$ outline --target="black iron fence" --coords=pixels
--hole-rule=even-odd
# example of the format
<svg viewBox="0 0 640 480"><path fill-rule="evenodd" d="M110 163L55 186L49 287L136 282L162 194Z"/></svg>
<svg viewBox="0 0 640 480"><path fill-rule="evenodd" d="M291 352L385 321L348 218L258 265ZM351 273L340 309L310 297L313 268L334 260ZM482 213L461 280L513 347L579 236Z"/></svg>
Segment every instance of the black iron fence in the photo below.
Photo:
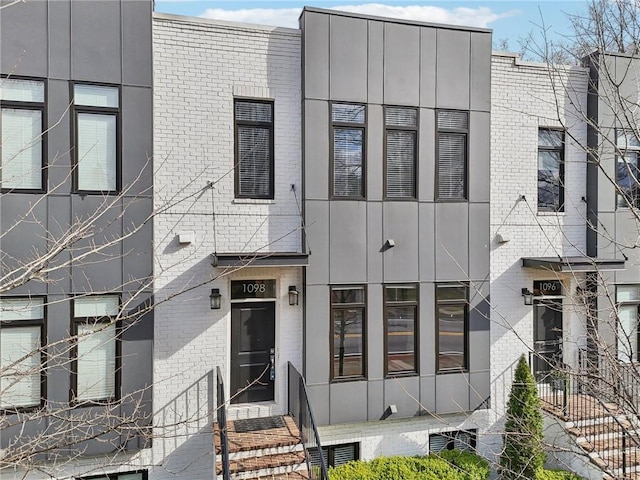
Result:
<svg viewBox="0 0 640 480"><path fill-rule="evenodd" d="M316 480L328 480L327 465L322 448L307 393L306 386L304 379L298 370L288 361L288 413L293 417L300 432L302 443L304 448L307 465L309 469L311 479ZM312 463L309 449L315 449L317 454L316 459L316 464Z"/></svg>
<svg viewBox="0 0 640 480"><path fill-rule="evenodd" d="M217 390L217 421L219 430L222 471L222 476L223 480L230 480L229 444L228 438L226 412L226 401L223 378L221 372L220 367L216 367L216 372L217 378L216 382Z"/></svg>

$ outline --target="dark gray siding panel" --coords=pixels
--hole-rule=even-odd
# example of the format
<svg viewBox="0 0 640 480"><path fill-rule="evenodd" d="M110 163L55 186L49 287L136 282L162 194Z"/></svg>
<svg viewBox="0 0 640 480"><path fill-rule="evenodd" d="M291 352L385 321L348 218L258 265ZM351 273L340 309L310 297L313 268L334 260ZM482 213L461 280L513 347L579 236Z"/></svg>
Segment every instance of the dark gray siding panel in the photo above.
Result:
<svg viewBox="0 0 640 480"><path fill-rule="evenodd" d="M436 104L436 36L436 28L420 28L420 40L421 44L420 53L420 106L433 108Z"/></svg>
<svg viewBox="0 0 640 480"><path fill-rule="evenodd" d="M383 184L382 180L383 176L383 142L379 141L384 137L384 115L382 106L369 104L367 112L367 137L366 162L367 200L382 200L383 194Z"/></svg>
<svg viewBox="0 0 640 480"><path fill-rule="evenodd" d="M419 298L420 302L419 319L420 323L419 328L419 350L420 354L419 365L419 374L424 375L435 374L435 350L436 346L435 335L436 330L435 325L435 288L433 283L421 283L420 286Z"/></svg>
<svg viewBox="0 0 640 480"><path fill-rule="evenodd" d="M423 408L430 412L436 412L436 377L432 375L433 376L420 376L420 402Z"/></svg>
<svg viewBox="0 0 640 480"><path fill-rule="evenodd" d="M47 134L47 153L46 160L47 164L48 186L48 191L54 191L58 194L69 194L72 190L73 177L70 173L73 151L71 144L70 130L73 120L73 114L70 108L70 89L68 81L58 80L49 80L47 88L47 111L49 130ZM64 223L68 222L68 216Z"/></svg>
<svg viewBox="0 0 640 480"><path fill-rule="evenodd" d="M367 21L334 16L330 20L330 96L332 100L344 100L360 102L367 102L367 72L368 34Z"/></svg>
<svg viewBox="0 0 640 480"><path fill-rule="evenodd" d="M329 382L330 354L330 329L329 288L326 286L312 286L308 285L306 290L307 298L307 313L305 334L306 340L305 342L307 359L305 376L308 384L311 385L325 383Z"/></svg>
<svg viewBox="0 0 640 480"><path fill-rule="evenodd" d="M491 38L491 34L487 33L479 33L473 32L471 35L471 85L470 96L471 94L470 109L489 112L491 99L490 97L491 91L491 55L492 49Z"/></svg>
<svg viewBox="0 0 640 480"><path fill-rule="evenodd" d="M305 143L304 147L305 167L304 171L305 177L305 199L328 199L329 177L329 104L325 101L318 101L306 99L304 103L304 135Z"/></svg>
<svg viewBox="0 0 640 480"><path fill-rule="evenodd" d="M382 22L368 21L369 28L368 61L368 102L376 104L383 103L384 64L384 25Z"/></svg>
<svg viewBox="0 0 640 480"><path fill-rule="evenodd" d="M418 27L389 23L385 23L384 91L384 103L394 105L418 105L420 94L420 31Z"/></svg>
<svg viewBox="0 0 640 480"><path fill-rule="evenodd" d="M306 207L307 229L306 231L310 253L306 279L308 285L327 284L329 277L329 229L325 227L329 224L329 205L327 202L315 201L306 201Z"/></svg>
<svg viewBox="0 0 640 480"><path fill-rule="evenodd" d="M384 405L380 415L383 413L385 408L389 405L396 405L398 411L392 418L410 417L419 414L420 405L414 400L420 398L420 380L418 376L414 377L389 379L385 380L385 392Z"/></svg>
<svg viewBox="0 0 640 480"><path fill-rule="evenodd" d="M122 27L123 45L127 47L122 49L122 82L126 84L150 86L149 81L152 77L152 57L149 53L148 48L152 40L151 2L141 1L123 1L122 6Z"/></svg>
<svg viewBox="0 0 640 480"><path fill-rule="evenodd" d="M383 280L383 264L384 254L381 249L384 242L383 233L383 219L382 212L383 206L382 202L367 202L367 246L368 250L367 261L367 280L371 283L381 283Z"/></svg>
<svg viewBox="0 0 640 480"><path fill-rule="evenodd" d="M484 204L476 204L470 203L469 208L469 276L471 280L480 280L488 278L490 269L490 208L488 203Z"/></svg>
<svg viewBox="0 0 640 480"><path fill-rule="evenodd" d="M314 13L306 13L303 17L303 25L304 29L303 33L304 57L309 60L303 63L303 73L304 81L303 90L305 98L324 99L329 99L329 15Z"/></svg>
<svg viewBox="0 0 640 480"><path fill-rule="evenodd" d="M490 396L490 372L486 371L487 372L472 373L469 375L470 381L470 386L469 393L470 391L469 407L471 411L481 406Z"/></svg>
<svg viewBox="0 0 640 480"><path fill-rule="evenodd" d="M47 54L47 34L48 30L47 19L48 2L39 1L18 3L2 0L0 5L4 7L0 12L0 32L2 32L2 40L0 44L0 66L2 73L9 74L42 77L46 77L48 69Z"/></svg>
<svg viewBox="0 0 640 480"><path fill-rule="evenodd" d="M325 425L329 424L329 387L328 383L323 385L308 385L307 388L308 394L315 420L317 425Z"/></svg>
<svg viewBox="0 0 640 480"><path fill-rule="evenodd" d="M418 198L422 201L434 201L435 175L435 113L433 109L420 108L419 113L419 131L418 156L419 160L418 165Z"/></svg>
<svg viewBox="0 0 640 480"><path fill-rule="evenodd" d="M418 202L392 202L388 201L384 203L383 211L384 239L393 239L396 246L383 252L384 262L384 282L417 282L419 278L419 263L416 258L417 253L419 257L418 214Z"/></svg>
<svg viewBox="0 0 640 480"><path fill-rule="evenodd" d="M49 208L48 215L48 225L49 235L53 238L61 238L68 231L71 217L71 208L72 198L69 196L52 196L48 198ZM48 289L49 293L63 296L67 296L72 292L71 287L71 268L62 268L55 270L51 276L56 280L48 285ZM55 265L61 265L68 264L71 258L71 253L68 249L57 255L53 263Z"/></svg>
<svg viewBox="0 0 640 480"><path fill-rule="evenodd" d="M367 299L367 325L366 329L367 347L367 375L369 379L382 379L384 375L384 327L382 319L384 318L382 301L383 295L383 287L379 284L371 284L368 286Z"/></svg>
<svg viewBox="0 0 640 480"><path fill-rule="evenodd" d="M125 237L122 243L123 259L123 274L125 279L131 279L124 288L129 291L148 290L153 278L153 223L150 213L153 209L153 200L149 198L139 198L135 199L125 199L125 205L123 215L123 233Z"/></svg>
<svg viewBox="0 0 640 480"><path fill-rule="evenodd" d="M462 411L467 411L469 408L469 375L461 373L459 374L445 374L436 376L436 411L439 413L454 413Z"/></svg>
<svg viewBox="0 0 640 480"><path fill-rule="evenodd" d="M468 278L468 269L469 209L468 203L438 203L436 207L435 223L436 227L435 240L436 270L436 281L452 281Z"/></svg>
<svg viewBox="0 0 640 480"><path fill-rule="evenodd" d="M469 83L470 61L470 33L462 31L439 29L437 33L437 90L436 99L438 108L469 109Z"/></svg>
<svg viewBox="0 0 640 480"><path fill-rule="evenodd" d="M87 2L71 2L72 31L71 43L72 53L72 72L74 79L78 80L117 84L121 82L121 54L122 50L121 39L121 3L116 1L102 0Z"/></svg>
<svg viewBox="0 0 640 480"><path fill-rule="evenodd" d="M367 419L367 382L363 381L355 382L335 383L330 386L330 420L332 424L340 423L366 421Z"/></svg>
<svg viewBox="0 0 640 480"><path fill-rule="evenodd" d="M491 154L490 149L491 122L490 113L486 112L479 112L471 111L470 116L469 143L468 152L469 157L468 162L469 201L473 202L489 202L490 198L490 158Z"/></svg>
<svg viewBox="0 0 640 480"><path fill-rule="evenodd" d="M127 195L152 195L153 173L151 166L152 142L152 132L148 123L152 115L152 93L150 88L122 87L122 179L123 191Z"/></svg>
<svg viewBox="0 0 640 480"><path fill-rule="evenodd" d="M330 283L360 283L366 281L367 252L366 225L366 202L354 201L330 202Z"/></svg>
<svg viewBox="0 0 640 480"><path fill-rule="evenodd" d="M367 393L368 409L368 421L376 421L380 419L382 410L384 412L384 380L380 379L367 382L368 389Z"/></svg>
<svg viewBox="0 0 640 480"><path fill-rule="evenodd" d="M71 27L71 6L69 2L63 1L48 2L49 8L49 75L54 78L71 78L71 53L70 49Z"/></svg>

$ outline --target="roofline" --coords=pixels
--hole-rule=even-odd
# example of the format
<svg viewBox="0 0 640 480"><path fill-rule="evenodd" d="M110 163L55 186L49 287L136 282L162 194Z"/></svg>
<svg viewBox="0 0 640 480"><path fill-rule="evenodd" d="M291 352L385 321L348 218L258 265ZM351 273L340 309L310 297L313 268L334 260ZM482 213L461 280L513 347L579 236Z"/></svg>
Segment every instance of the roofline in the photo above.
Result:
<svg viewBox="0 0 640 480"><path fill-rule="evenodd" d="M260 24L254 24L237 22L199 17L179 15L157 12L153 12L153 19L164 20L189 25L195 25L212 27L214 26L230 28L260 31L272 33L277 33L300 36L301 30L286 27L272 26Z"/></svg>
<svg viewBox="0 0 640 480"><path fill-rule="evenodd" d="M486 33L492 34L493 30L484 28L434 23L401 19L364 14L347 12L336 10L305 6L303 8L299 18L300 18L307 12L312 13L316 13L362 19L378 21L382 21L388 23L394 23L408 25L430 27L453 30Z"/></svg>

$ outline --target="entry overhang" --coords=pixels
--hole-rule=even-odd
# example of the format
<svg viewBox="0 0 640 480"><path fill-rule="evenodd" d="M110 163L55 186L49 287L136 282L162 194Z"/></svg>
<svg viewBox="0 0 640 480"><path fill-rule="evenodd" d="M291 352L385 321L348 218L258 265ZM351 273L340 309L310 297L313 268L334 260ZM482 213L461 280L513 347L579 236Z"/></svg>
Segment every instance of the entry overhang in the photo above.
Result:
<svg viewBox="0 0 640 480"><path fill-rule="evenodd" d="M222 253L212 254L212 265L215 267L303 267L308 265L308 253L284 252L265 252L263 253Z"/></svg>
<svg viewBox="0 0 640 480"><path fill-rule="evenodd" d="M619 259L609 259L593 257L587 257L577 256L575 257L522 257L522 267L551 271L564 272L587 272L625 270L625 260Z"/></svg>

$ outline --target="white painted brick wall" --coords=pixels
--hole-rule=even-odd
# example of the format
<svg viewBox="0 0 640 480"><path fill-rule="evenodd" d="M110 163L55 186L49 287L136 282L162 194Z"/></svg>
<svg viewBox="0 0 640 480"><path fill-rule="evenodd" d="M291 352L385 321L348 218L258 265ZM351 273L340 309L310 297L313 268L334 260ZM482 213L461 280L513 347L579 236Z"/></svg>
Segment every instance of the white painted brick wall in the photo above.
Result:
<svg viewBox="0 0 640 480"><path fill-rule="evenodd" d="M577 67L560 72L551 72L545 65L523 62L511 54L494 54L492 59L491 232L492 239L490 263L491 289L491 359L492 401L497 419L502 415L512 380L513 365L521 354L531 351L533 344L533 306L523 306L521 287L532 288L534 279L562 279L565 287L564 345L565 361L572 361L577 355L576 346L584 341L584 319L579 300L572 295L582 276L558 276L554 273L521 268L521 257L584 255L586 246L586 204L582 199L586 194L586 155L582 146L586 144L586 125L576 112L586 110L587 71ZM567 128L565 156L565 212L557 214L537 213L537 136L539 127L562 127ZM500 245L494 240L497 233L511 240ZM498 442L501 426L498 422L493 428ZM527 201L517 201L523 194Z"/></svg>
<svg viewBox="0 0 640 480"><path fill-rule="evenodd" d="M274 404L230 409L229 418L285 413L286 405L286 361L291 361L300 369L302 361L302 306L288 306L288 285L302 286L301 268L247 268L236 271L212 268L210 255L215 252L301 251L300 212L291 184L295 185L298 196L301 186L300 33L295 30L244 25L156 14L154 21L154 67L155 189L156 193L155 244L156 299L161 302L155 313L154 390L155 425L154 466L149 479L211 479L214 471L212 419L208 414L212 406L215 366L221 367L229 395L230 281L241 279L275 279L277 286L276 323L277 378ZM275 200L234 200L233 96L275 99ZM211 311L208 298L212 287L220 288L223 308ZM190 232L193 243L179 246L176 234ZM214 188L207 189L207 182L214 182Z"/></svg>

